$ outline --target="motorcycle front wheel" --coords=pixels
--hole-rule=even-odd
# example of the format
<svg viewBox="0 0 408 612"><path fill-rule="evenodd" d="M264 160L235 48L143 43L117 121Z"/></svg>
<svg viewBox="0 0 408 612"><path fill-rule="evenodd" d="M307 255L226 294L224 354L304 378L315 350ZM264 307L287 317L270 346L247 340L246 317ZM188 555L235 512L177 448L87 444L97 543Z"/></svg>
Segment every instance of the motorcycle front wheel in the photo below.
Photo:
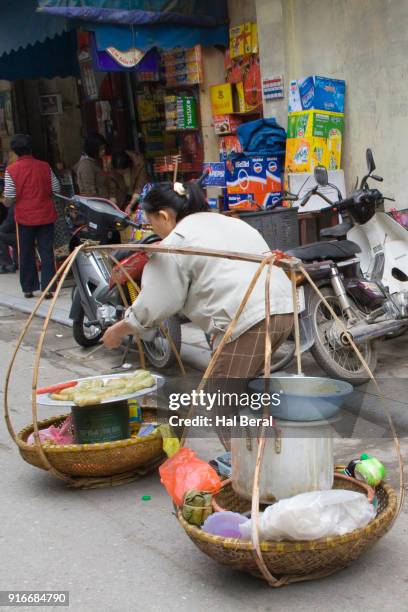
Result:
<svg viewBox="0 0 408 612"><path fill-rule="evenodd" d="M163 369L173 366L176 362L176 357L164 333L158 328L156 334L152 341L143 341L143 346L148 360L152 365L158 369ZM180 353L181 345L181 324L178 316L173 316L162 323L167 329L171 337L178 352Z"/></svg>
<svg viewBox="0 0 408 612"><path fill-rule="evenodd" d="M91 347L97 344L100 340L102 338L103 332L100 327L92 325L93 326L86 326L87 318L83 309L81 305L81 307L77 317L73 322L73 336L76 342L81 346L87 348Z"/></svg>
<svg viewBox="0 0 408 612"><path fill-rule="evenodd" d="M349 382L353 384L362 384L370 380L370 376L352 347L343 346L331 332L336 323L334 318L320 297L315 292L310 301L310 306L312 317L313 334L315 339L311 352L318 365L331 377ZM348 319L337 297L330 286L319 289L333 310L346 327ZM359 350L370 370L374 373L377 363L377 351L373 341L367 341L357 345Z"/></svg>

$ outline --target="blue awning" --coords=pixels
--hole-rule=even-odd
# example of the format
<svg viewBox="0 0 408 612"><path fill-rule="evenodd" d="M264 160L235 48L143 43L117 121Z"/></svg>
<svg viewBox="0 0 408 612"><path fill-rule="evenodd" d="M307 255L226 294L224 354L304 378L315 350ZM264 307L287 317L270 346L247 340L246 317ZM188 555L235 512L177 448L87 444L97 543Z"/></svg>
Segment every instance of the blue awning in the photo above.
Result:
<svg viewBox="0 0 408 612"><path fill-rule="evenodd" d="M88 23L85 28L95 32L97 48L102 51L112 46L122 51L126 51L132 48L136 48L146 51L154 46L163 49L171 49L177 47L192 47L198 44L208 47L218 45L228 46L228 27L223 25L210 28L206 28L179 26L145 26L133 29L128 27L103 24L96 24Z"/></svg>
<svg viewBox="0 0 408 612"><path fill-rule="evenodd" d="M156 12L152 11L104 8L93 8L57 6L41 6L38 10L39 14L44 14L71 19L76 19L101 23L108 23L120 25L141 25L164 24L173 24L196 25L202 27L212 27L218 24L214 16L202 15L185 15L180 13L170 12Z"/></svg>
<svg viewBox="0 0 408 612"><path fill-rule="evenodd" d="M35 12L38 5L37 0L1 0L0 19L0 56L4 54L20 49L24 49L28 46L54 38L56 35L60 35L68 29L66 19L45 15L41 15Z"/></svg>
<svg viewBox="0 0 408 612"><path fill-rule="evenodd" d="M170 2L166 0L38 0L40 13L45 12L63 16L69 19L76 19L86 29L95 32L97 47L102 51L112 46L123 52L135 47L145 51L153 47L165 49L177 47L191 47L197 44L205 46L228 45L228 16L226 0L174 0Z"/></svg>
<svg viewBox="0 0 408 612"><path fill-rule="evenodd" d="M39 8L55 14L63 14L71 18L77 18L114 23L156 23L160 20L165 23L170 19L174 22L179 23L187 22L211 26L227 22L229 17L225 0L167 0L38 0Z"/></svg>
<svg viewBox="0 0 408 612"><path fill-rule="evenodd" d="M71 31L55 36L51 39L31 45L27 48L12 52L8 54L3 54L0 58L0 79L11 81L22 79L46 78L74 76L79 75L79 68L77 60L76 47L76 31Z"/></svg>

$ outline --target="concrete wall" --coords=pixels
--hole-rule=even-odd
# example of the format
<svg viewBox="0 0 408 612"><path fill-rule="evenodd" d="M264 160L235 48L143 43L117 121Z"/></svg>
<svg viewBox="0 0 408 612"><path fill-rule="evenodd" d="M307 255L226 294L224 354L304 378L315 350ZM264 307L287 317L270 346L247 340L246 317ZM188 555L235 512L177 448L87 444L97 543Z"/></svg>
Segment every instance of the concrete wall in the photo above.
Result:
<svg viewBox="0 0 408 612"><path fill-rule="evenodd" d="M255 0L228 0L228 9L230 24L231 27L247 22L256 22L256 4Z"/></svg>
<svg viewBox="0 0 408 612"><path fill-rule="evenodd" d="M203 61L205 78L204 83L200 88L200 106L201 122L204 144L204 151L205 159L209 161L217 161L219 158L219 137L215 134L213 124L210 97L210 86L225 82L224 56L223 52L214 48L203 48ZM229 17L231 26L238 25L247 21L256 21L256 9L255 0L228 0Z"/></svg>
<svg viewBox="0 0 408 612"><path fill-rule="evenodd" d="M349 188L354 183L356 175L361 175L365 168L365 150L368 145L373 149L378 171L385 179L383 186L386 192L395 194L398 208L408 207L407 188L407 164L404 153L408 135L408 0L256 0L263 70L281 72L286 75L286 86L289 79L314 74L344 78L347 83L346 114L346 131L343 150L343 163ZM287 98L276 106L276 114L280 120L284 119L287 102Z"/></svg>
<svg viewBox="0 0 408 612"><path fill-rule="evenodd" d="M66 168L72 167L79 159L81 152L82 139L81 128L82 123L78 97L78 92L75 79L74 77L62 78L57 77L53 79L43 79L40 81L39 88L40 95L53 94L60 94L62 98L63 113L59 115L43 117L48 133L48 140L49 146L52 150L52 157L54 162L62 162Z"/></svg>
<svg viewBox="0 0 408 612"><path fill-rule="evenodd" d="M224 54L215 48L203 48L203 58L204 82L200 87L200 113L204 150L204 158L208 161L217 161L219 158L219 139L214 130L212 115L210 95L210 86L224 82Z"/></svg>

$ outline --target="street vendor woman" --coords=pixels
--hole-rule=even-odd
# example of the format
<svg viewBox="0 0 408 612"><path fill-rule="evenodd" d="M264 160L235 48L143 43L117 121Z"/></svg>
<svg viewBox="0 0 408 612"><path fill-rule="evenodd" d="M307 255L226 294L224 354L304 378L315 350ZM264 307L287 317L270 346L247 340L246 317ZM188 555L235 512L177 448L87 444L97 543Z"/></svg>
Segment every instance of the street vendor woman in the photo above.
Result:
<svg viewBox="0 0 408 612"><path fill-rule="evenodd" d="M141 293L126 313L125 318L108 329L102 339L108 349L118 348L126 335L137 334L148 341L158 323L181 311L206 333L213 336L215 348L230 324L256 271L258 264L228 259L193 255L153 253L144 269ZM184 248L218 249L260 255L269 253L269 247L259 232L243 221L208 211L206 200L199 184L159 183L151 189L143 199L143 209L155 233L162 238L161 246ZM266 270L257 283L237 323L230 340L224 347L217 361L213 376L219 378L248 378L257 376L263 370L265 343L265 284ZM283 269L273 267L270 286L270 328L272 351L276 350L291 332L293 321L291 284Z"/></svg>

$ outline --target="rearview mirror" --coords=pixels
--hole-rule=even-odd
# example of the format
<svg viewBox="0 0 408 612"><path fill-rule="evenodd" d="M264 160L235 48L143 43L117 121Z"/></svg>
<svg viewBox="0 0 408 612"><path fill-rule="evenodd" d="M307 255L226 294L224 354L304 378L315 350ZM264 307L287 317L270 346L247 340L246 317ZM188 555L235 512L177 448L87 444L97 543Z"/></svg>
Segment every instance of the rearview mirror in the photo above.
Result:
<svg viewBox="0 0 408 612"><path fill-rule="evenodd" d="M366 151L366 155L367 167L370 174L376 169L376 167L371 149L368 148Z"/></svg>
<svg viewBox="0 0 408 612"><path fill-rule="evenodd" d="M322 187L326 187L328 184L328 173L326 168L322 166L317 166L314 170L314 177L318 185Z"/></svg>

